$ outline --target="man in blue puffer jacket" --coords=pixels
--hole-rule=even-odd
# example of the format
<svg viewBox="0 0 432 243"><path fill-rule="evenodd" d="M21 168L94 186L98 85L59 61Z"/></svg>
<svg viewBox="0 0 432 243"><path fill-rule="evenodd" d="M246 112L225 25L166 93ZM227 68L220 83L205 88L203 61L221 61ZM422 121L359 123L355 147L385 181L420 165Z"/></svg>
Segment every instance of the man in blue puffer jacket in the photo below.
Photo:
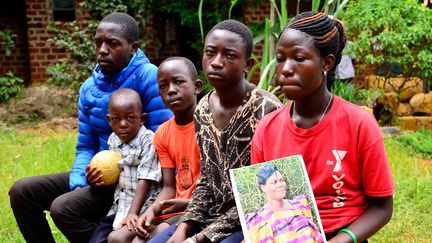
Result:
<svg viewBox="0 0 432 243"><path fill-rule="evenodd" d="M143 51L138 48L138 25L132 17L124 13L114 13L103 18L96 31L95 42L98 64L94 70L91 77L84 82L80 89L78 105L79 111L79 128L76 157L71 171L69 172L24 178L15 182L9 192L11 204L16 220L22 234L27 242L55 242L43 210L49 210L56 225L71 242L86 242L90 239L98 221L101 217L106 215L112 203L115 186L102 186L92 183L97 175L86 174L86 167L97 152L108 149L107 140L112 131L107 119L107 111L109 98L114 91L121 88L130 88L136 90L140 95L143 105L143 113L147 113L146 127L154 131L165 121L169 119L172 115L171 111L165 107L159 93L157 82L157 67L150 63Z"/></svg>

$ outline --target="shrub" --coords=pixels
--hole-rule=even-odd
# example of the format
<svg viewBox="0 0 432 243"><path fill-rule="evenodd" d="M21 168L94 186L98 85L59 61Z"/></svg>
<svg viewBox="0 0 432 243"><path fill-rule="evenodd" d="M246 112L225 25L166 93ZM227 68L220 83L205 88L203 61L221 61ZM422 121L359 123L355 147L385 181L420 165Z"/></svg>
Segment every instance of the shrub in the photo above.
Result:
<svg viewBox="0 0 432 243"><path fill-rule="evenodd" d="M366 89L354 84L350 82L344 82L340 80L336 79L332 87L332 92L336 95L352 103L362 106L366 106L372 109L376 104L376 99L384 94L382 90L378 90Z"/></svg>
<svg viewBox="0 0 432 243"><path fill-rule="evenodd" d="M47 72L49 75L47 82L49 84L53 84L57 86L64 87L69 87L78 90L82 82L90 75L91 69L90 70L84 65L77 63L69 63L67 59L64 58L59 60L59 62L54 65L47 68Z"/></svg>
<svg viewBox="0 0 432 243"><path fill-rule="evenodd" d="M13 72L9 71L10 72L7 72L5 77L0 77L0 102L9 100L11 97L15 96L18 92L22 90L23 79L20 78L15 76Z"/></svg>
<svg viewBox="0 0 432 243"><path fill-rule="evenodd" d="M15 45L13 38L17 36L11 31L13 30L7 29L3 29L5 30L0 30L0 49L4 49L5 53L6 56L10 56L12 50Z"/></svg>
<svg viewBox="0 0 432 243"><path fill-rule="evenodd" d="M351 48L358 62L357 69L361 72L372 72L380 68L385 71L381 74L387 77L394 75L394 69L388 68L395 64L403 77L420 77L426 81L425 88L430 90L432 83L432 39L429 37L432 36L432 9L421 7L417 0L398 0L386 1L364 0L351 0L345 12L341 12L341 17L346 26L348 38L352 41Z"/></svg>
<svg viewBox="0 0 432 243"><path fill-rule="evenodd" d="M56 65L47 68L47 72L49 76L48 82L60 86L64 86L78 88L82 82L86 80L90 76L91 72L95 65L95 59L93 39L97 24L90 21L84 29L78 26L76 22L66 23L54 22L49 25L48 28L54 35L54 37L48 40L57 46L57 47L65 49L70 55L72 60L70 62L66 59L60 59Z"/></svg>

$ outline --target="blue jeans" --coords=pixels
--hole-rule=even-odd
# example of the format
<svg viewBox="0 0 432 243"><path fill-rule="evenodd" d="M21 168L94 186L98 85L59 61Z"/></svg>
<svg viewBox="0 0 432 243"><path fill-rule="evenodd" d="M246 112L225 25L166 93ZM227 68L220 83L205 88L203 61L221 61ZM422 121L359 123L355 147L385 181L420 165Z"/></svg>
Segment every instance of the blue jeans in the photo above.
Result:
<svg viewBox="0 0 432 243"><path fill-rule="evenodd" d="M168 228L162 232L153 237L148 243L154 243L167 242L167 241L174 233L177 227L175 223ZM239 243L244 239L242 231L237 231L232 234L221 241L221 243ZM198 231L193 233L198 233L200 229L197 229L197 230Z"/></svg>

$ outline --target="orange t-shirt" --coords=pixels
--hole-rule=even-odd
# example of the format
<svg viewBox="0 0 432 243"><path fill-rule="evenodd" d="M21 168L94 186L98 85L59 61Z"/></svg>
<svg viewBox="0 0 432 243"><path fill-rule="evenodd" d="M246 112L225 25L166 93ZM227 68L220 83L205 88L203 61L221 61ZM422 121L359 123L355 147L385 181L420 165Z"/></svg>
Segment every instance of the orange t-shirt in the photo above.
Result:
<svg viewBox="0 0 432 243"><path fill-rule="evenodd" d="M154 145L161 163L161 168L175 168L176 192L175 199L188 199L192 198L192 193L196 186L196 182L200 175L200 161L199 148L196 139L194 126L193 122L183 126L177 125L173 117L160 126L154 134Z"/></svg>

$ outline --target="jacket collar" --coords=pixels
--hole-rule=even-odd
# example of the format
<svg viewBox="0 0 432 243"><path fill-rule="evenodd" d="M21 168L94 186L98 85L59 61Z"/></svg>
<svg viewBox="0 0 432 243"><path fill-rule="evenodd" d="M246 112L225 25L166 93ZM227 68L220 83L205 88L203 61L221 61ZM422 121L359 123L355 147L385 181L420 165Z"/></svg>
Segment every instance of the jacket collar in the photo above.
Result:
<svg viewBox="0 0 432 243"><path fill-rule="evenodd" d="M92 73L92 77L95 83L100 89L108 91L113 91L121 87L123 83L127 80L136 69L143 64L150 63L148 59L142 50L138 49L131 59L127 67L126 67L119 72L115 74L104 74L100 68L98 63Z"/></svg>

